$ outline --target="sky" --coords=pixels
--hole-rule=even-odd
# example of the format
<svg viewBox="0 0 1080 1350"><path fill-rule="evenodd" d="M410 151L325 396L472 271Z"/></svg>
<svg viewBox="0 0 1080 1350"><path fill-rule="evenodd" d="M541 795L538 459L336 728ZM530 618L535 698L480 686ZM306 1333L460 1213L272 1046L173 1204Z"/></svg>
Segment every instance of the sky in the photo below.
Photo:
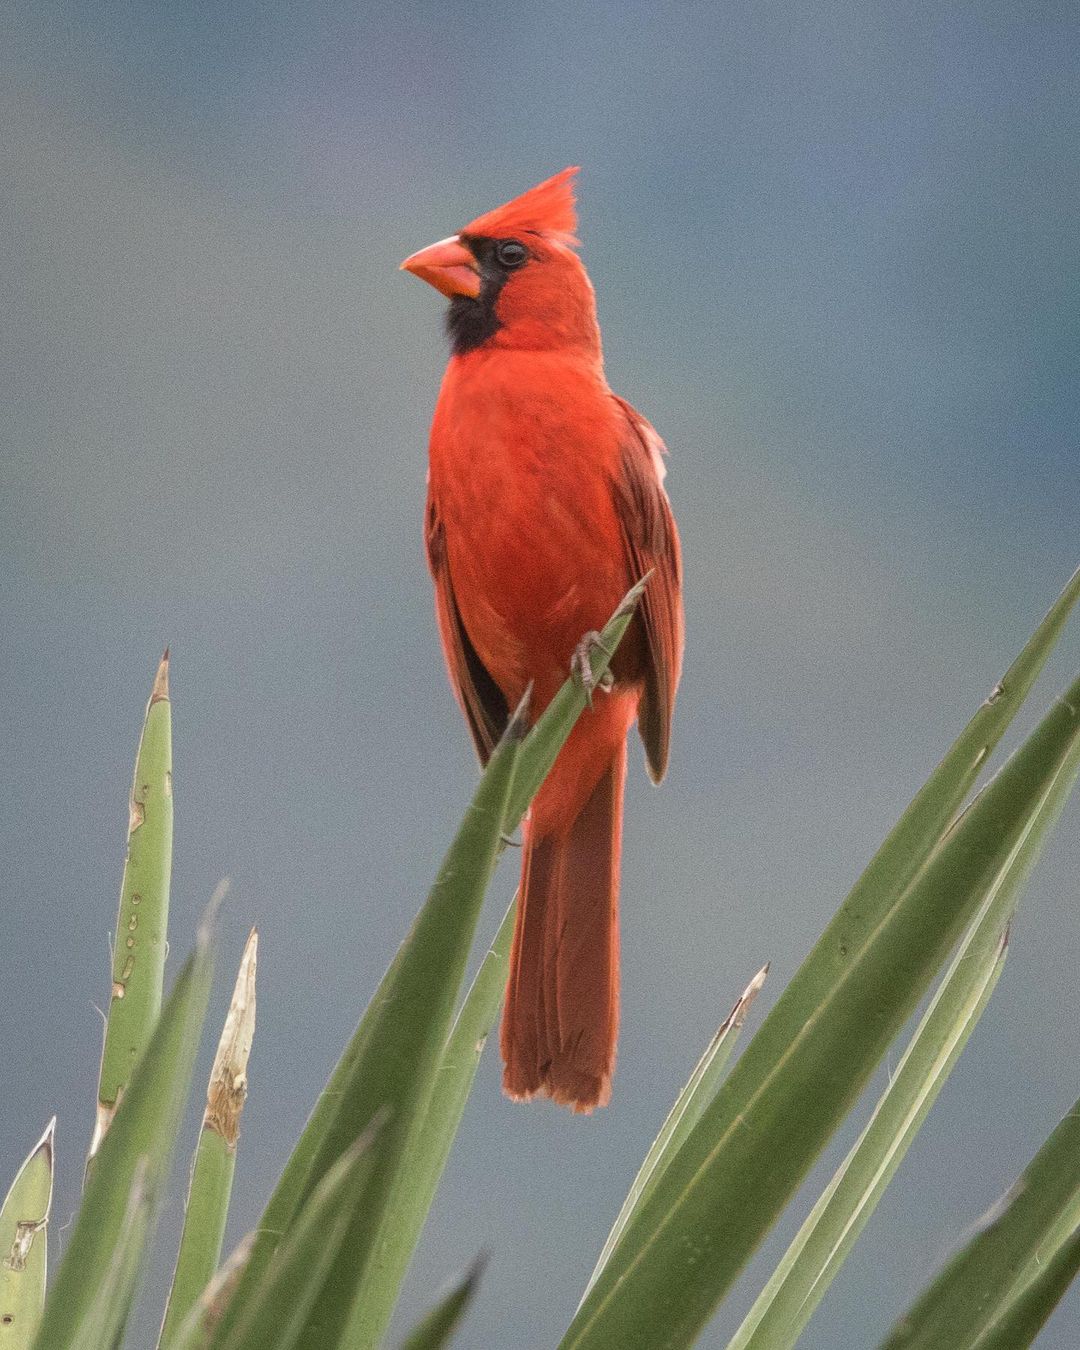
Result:
<svg viewBox="0 0 1080 1350"><path fill-rule="evenodd" d="M622 1038L612 1106L588 1119L502 1100L494 1045L487 1051L444 1184L410 1274L396 1335L480 1249L492 1257L461 1344L481 1350L556 1344L640 1159L711 1032L759 965L773 961L751 1032L905 805L1080 562L1078 447L1080 316L1080 21L1070 4L485 4L76 4L12 0L0 40L4 266L0 271L0 859L0 1010L7 1032L0 1124L0 1174L11 1174L54 1110L59 1113L58 1237L76 1202L93 1100L134 744L158 655L172 644L176 828L171 943L181 953L218 878L232 877L211 1024L221 1016L245 931L260 926L259 1015L229 1240L252 1226L321 1086L423 897L476 778L475 763L442 669L421 542L427 428L446 354L437 295L396 270L401 258L569 163L579 164L582 255L597 288L610 383L653 421L671 448L668 482L686 557L688 648L668 781L654 791L632 752L624 849ZM1078 804L1072 802L1024 897L1002 983L941 1099L805 1337L807 1347L858 1350L875 1342L1080 1094ZM722 1347L872 1104L870 1093L700 1343ZM184 1161L132 1344L146 1344L169 1267ZM1010 746L1080 663L1074 623ZM1080 1299L1070 1296L1042 1337L1049 1350L1080 1339ZM491 935L515 881L504 864L484 909L483 936Z"/></svg>

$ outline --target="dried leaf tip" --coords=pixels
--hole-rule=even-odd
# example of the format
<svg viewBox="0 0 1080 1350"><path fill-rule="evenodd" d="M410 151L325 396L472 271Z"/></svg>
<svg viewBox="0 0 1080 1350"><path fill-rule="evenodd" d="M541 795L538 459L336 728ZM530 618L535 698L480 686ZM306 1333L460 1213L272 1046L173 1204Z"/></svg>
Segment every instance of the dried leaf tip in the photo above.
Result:
<svg viewBox="0 0 1080 1350"><path fill-rule="evenodd" d="M741 1001L745 1003L751 1002L761 990L771 969L771 962L766 962L751 980L741 996Z"/></svg>
<svg viewBox="0 0 1080 1350"><path fill-rule="evenodd" d="M167 645L160 662L153 683L149 704L151 706L158 702L169 700L169 668L170 654L169 649Z"/></svg>
<svg viewBox="0 0 1080 1350"><path fill-rule="evenodd" d="M635 610L650 580L654 573L655 569L649 569L630 589L623 597L613 617L621 617L632 614Z"/></svg>
<svg viewBox="0 0 1080 1350"><path fill-rule="evenodd" d="M118 1090L116 1098L112 1101L99 1100L96 1107L95 1122L87 1157L87 1168L95 1157L114 1118L123 1092L122 1085Z"/></svg>
<svg viewBox="0 0 1080 1350"><path fill-rule="evenodd" d="M220 1134L231 1149L235 1147L239 1134L239 1122L247 1094L247 1066L252 1046L256 1012L256 978L258 934L256 929L252 929L245 944L232 997L210 1076L203 1127Z"/></svg>
<svg viewBox="0 0 1080 1350"><path fill-rule="evenodd" d="M767 962L755 975L746 987L733 1007L725 1026L731 1026L738 1027L742 1026L750 1007L762 989L770 969L771 963Z"/></svg>
<svg viewBox="0 0 1080 1350"><path fill-rule="evenodd" d="M31 1152L31 1158L41 1153L46 1157L51 1168L53 1161L54 1143L57 1118L54 1114L48 1122L41 1137Z"/></svg>

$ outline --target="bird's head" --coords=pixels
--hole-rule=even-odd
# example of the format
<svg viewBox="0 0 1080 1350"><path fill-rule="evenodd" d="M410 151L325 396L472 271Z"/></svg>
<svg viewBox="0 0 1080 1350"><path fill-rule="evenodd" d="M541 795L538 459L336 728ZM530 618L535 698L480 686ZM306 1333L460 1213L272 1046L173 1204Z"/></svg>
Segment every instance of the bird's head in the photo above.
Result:
<svg viewBox="0 0 1080 1350"><path fill-rule="evenodd" d="M599 354L599 337L592 286L576 252L574 179L579 169L570 167L511 201L476 218L457 234L410 255L400 266L432 285L450 299L447 325L453 351L459 355L486 345L523 350L575 347Z"/></svg>

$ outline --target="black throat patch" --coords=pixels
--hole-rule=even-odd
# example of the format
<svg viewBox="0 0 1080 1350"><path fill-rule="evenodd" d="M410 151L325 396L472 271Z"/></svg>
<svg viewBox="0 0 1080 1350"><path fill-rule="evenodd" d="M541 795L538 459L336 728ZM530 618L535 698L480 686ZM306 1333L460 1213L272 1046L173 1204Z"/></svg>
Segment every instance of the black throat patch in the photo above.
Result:
<svg viewBox="0 0 1080 1350"><path fill-rule="evenodd" d="M446 328L453 354L461 355L482 345L495 335L501 326L495 311L498 298L510 274L510 269L500 265L496 257L497 240L475 239L461 239L473 253L480 266L480 294L476 299L458 294L452 298L446 314Z"/></svg>

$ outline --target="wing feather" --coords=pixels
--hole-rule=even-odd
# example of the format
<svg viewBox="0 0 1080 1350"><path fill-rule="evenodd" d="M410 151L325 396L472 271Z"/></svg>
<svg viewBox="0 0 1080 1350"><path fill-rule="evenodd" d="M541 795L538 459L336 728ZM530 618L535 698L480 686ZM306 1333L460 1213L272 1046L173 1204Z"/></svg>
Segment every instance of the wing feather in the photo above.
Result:
<svg viewBox="0 0 1080 1350"><path fill-rule="evenodd" d="M681 670L684 642L681 551L678 534L663 483L665 445L650 423L623 399L615 398L626 416L628 430L616 500L631 572L636 579L651 571L652 575L638 610L647 644L643 696L639 710L638 725L651 778L658 783L666 772L675 699Z"/></svg>
<svg viewBox="0 0 1080 1350"><path fill-rule="evenodd" d="M478 655L462 622L452 584L443 528L434 499L429 495L425 536L427 559L434 582L437 618L450 681L466 719L480 762L485 765L505 729L509 714L505 698Z"/></svg>

